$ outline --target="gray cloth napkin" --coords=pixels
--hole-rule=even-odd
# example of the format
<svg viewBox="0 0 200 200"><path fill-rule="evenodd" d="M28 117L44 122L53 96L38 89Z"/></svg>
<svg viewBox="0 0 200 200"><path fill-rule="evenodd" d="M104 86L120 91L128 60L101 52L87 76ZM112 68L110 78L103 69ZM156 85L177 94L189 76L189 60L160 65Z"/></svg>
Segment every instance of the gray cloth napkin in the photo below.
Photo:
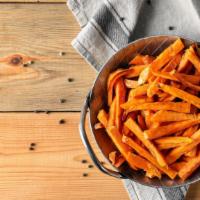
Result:
<svg viewBox="0 0 200 200"><path fill-rule="evenodd" d="M78 21L82 29L76 38L72 41L72 45L85 59L89 63L98 71L103 65L116 51L135 39L146 36L164 34L174 34L200 41L200 0L68 0L68 6ZM185 197L188 187L183 187L172 189L158 189L144 186L125 179L124 184L132 200L181 200Z"/></svg>

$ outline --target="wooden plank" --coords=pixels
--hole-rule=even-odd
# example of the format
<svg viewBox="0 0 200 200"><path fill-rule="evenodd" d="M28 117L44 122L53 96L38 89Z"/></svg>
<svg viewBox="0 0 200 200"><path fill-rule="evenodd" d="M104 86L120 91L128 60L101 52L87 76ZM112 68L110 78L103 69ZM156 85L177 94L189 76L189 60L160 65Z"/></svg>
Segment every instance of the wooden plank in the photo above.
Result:
<svg viewBox="0 0 200 200"><path fill-rule="evenodd" d="M79 110L90 86L95 77L95 71L75 52L70 43L79 31L79 26L70 12L64 4L38 4L36 7L31 4L1 4L0 21L0 39L1 43L0 48L0 94L1 98L0 105L0 111L28 111L38 109L62 110L75 111ZM36 63L23 68L22 64L34 59ZM60 97L66 99L66 103L59 103ZM60 56L58 52L65 52L65 55ZM72 78L72 82L68 82L68 78Z"/></svg>
<svg viewBox="0 0 200 200"><path fill-rule="evenodd" d="M0 187L0 200L22 200L26 199L33 200L40 199L44 200L89 199L128 199L127 193L123 187L121 181L104 175L95 168L88 168L88 164L92 163L87 154L81 142L77 128L79 119L79 113L52 113L48 114L36 113L0 113ZM29 151L30 143L36 143L34 151ZM64 119L66 124L59 124L59 119ZM81 159L86 159L89 163L82 164ZM82 173L88 173L88 177L82 177Z"/></svg>

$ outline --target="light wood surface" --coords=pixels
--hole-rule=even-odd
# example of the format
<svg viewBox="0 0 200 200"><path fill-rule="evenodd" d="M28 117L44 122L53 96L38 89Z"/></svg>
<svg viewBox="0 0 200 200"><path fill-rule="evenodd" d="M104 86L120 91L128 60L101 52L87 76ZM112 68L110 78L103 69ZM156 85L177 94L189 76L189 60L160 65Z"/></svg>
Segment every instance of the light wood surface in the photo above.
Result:
<svg viewBox="0 0 200 200"><path fill-rule="evenodd" d="M113 179L101 173L95 168L87 168L91 162L80 140L78 130L79 113L52 113L48 114L38 113L1 113L0 116L0 187L0 200L49 200L82 199L120 199L128 199L127 195L120 180ZM36 144L34 152L29 149L31 142ZM63 119L67 122L64 124L59 124L59 119ZM82 164L81 159L86 159L89 163ZM82 173L88 173L88 177L82 177Z"/></svg>
<svg viewBox="0 0 200 200"><path fill-rule="evenodd" d="M0 111L31 111L36 109L40 109L79 111L83 100L86 95L89 88L95 77L95 71L82 59L78 53L73 50L70 43L79 31L78 25L70 12L67 8L65 4L1 4L0 19L0 42L1 40L0 50ZM25 62L35 59L35 63L27 67L22 67L21 63ZM23 60L17 65L11 64L20 56L15 54L20 54ZM60 97L66 99L66 104L60 104L59 102ZM59 57L59 52L65 52L65 55ZM69 82L67 78L73 78L74 82Z"/></svg>

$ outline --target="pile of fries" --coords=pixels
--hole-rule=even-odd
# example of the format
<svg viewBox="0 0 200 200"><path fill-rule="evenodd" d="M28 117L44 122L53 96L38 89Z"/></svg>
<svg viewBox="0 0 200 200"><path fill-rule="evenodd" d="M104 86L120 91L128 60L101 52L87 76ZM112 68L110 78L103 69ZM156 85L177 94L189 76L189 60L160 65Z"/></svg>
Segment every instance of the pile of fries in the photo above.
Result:
<svg viewBox="0 0 200 200"><path fill-rule="evenodd" d="M200 121L200 100L199 96L200 88L200 59L198 53L198 47L194 44L186 49L181 39L178 39L156 57L145 55L136 55L130 62L127 68L120 68L110 74L107 82L108 102L108 107L100 110L97 117L99 122L95 125L95 129L104 128L119 151L110 152L109 158L114 166L118 167L126 161L133 170L143 170L148 178L156 177L161 179L162 175L166 175L173 180L177 175L180 179L185 180L200 166L200 149L198 148L200 141L200 131L199 127Z"/></svg>

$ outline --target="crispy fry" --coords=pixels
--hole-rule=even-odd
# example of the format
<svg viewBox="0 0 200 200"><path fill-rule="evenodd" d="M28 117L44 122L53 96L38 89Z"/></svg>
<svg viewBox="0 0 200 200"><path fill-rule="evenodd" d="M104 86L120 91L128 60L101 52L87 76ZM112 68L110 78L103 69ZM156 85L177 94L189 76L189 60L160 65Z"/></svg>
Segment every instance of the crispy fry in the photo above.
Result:
<svg viewBox="0 0 200 200"><path fill-rule="evenodd" d="M137 66L131 67L128 69L119 69L110 74L109 78L108 79L107 85L108 95L108 105L111 105L113 98L113 89L115 84L118 79L124 76L129 77L137 77L140 73L146 66L144 65L140 65L142 66Z"/></svg>
<svg viewBox="0 0 200 200"><path fill-rule="evenodd" d="M200 142L200 130L197 131L197 132L193 134L191 138L195 140L191 143L183 146L178 147L174 149L167 155L166 160L167 158L167 163L170 164L174 162L178 159L184 154L190 151L197 146Z"/></svg>
<svg viewBox="0 0 200 200"><path fill-rule="evenodd" d="M188 60L191 62L198 71L199 73L200 71L200 60L196 54L194 50L192 50L191 46L188 50L187 55Z"/></svg>
<svg viewBox="0 0 200 200"><path fill-rule="evenodd" d="M184 180L190 176L200 165L200 153L198 156L192 159L188 162L179 170L178 175L182 180Z"/></svg>
<svg viewBox="0 0 200 200"><path fill-rule="evenodd" d="M129 63L129 65L139 65L150 64L154 59L152 56L146 55L137 54Z"/></svg>
<svg viewBox="0 0 200 200"><path fill-rule="evenodd" d="M159 88L157 83L156 80L150 83L148 88L147 91L147 96L149 97L153 97L155 93L156 95L159 91Z"/></svg>
<svg viewBox="0 0 200 200"><path fill-rule="evenodd" d="M114 152L109 153L109 160L111 161L112 165L114 165L116 167L120 167L125 161L124 157L120 154L119 156L119 153L116 151L112 151Z"/></svg>
<svg viewBox="0 0 200 200"><path fill-rule="evenodd" d="M145 85L138 86L137 88L133 89L130 90L129 95L129 99L131 99L137 96L141 96L146 94L148 88L148 84L143 84Z"/></svg>
<svg viewBox="0 0 200 200"><path fill-rule="evenodd" d="M129 162L127 158L128 158L128 154L130 150L130 147L122 142L122 136L117 128L113 126L109 126L111 127L107 127L107 129L106 129L109 136L119 151L128 162ZM138 168L133 165L130 166L135 170L138 170L136 169Z"/></svg>
<svg viewBox="0 0 200 200"><path fill-rule="evenodd" d="M110 152L109 155L109 159L113 165L115 164L117 155L117 151L112 151L114 152Z"/></svg>
<svg viewBox="0 0 200 200"><path fill-rule="evenodd" d="M157 71L160 69L166 64L176 55L182 50L183 50L184 46L183 42L179 39L177 39L177 40L162 52L151 64L151 68Z"/></svg>
<svg viewBox="0 0 200 200"><path fill-rule="evenodd" d="M180 77L188 82L192 83L193 84L198 85L200 82L200 76L198 75L187 75L189 74L177 73L177 72L173 75L179 77Z"/></svg>
<svg viewBox="0 0 200 200"><path fill-rule="evenodd" d="M143 169L145 172L146 170L146 175L151 178L156 177L161 178L161 174L160 171L149 162L143 158L133 153L129 152L128 155L127 160L130 166L132 167L132 165L138 167L136 168Z"/></svg>
<svg viewBox="0 0 200 200"><path fill-rule="evenodd" d="M160 166L163 167L167 166L166 162L162 155L154 145L152 142L145 138L142 131L139 126L135 123L135 121L130 118L125 122L125 124L137 137L146 147L150 151L153 156L155 156L156 159Z"/></svg>
<svg viewBox="0 0 200 200"><path fill-rule="evenodd" d="M177 122L169 123L171 124L167 125L161 126L157 128L151 129L144 131L144 134L145 138L150 139L150 140L158 138L164 136L170 135L178 131L185 129L189 127L200 123L200 119L191 119L193 120L188 120Z"/></svg>
<svg viewBox="0 0 200 200"><path fill-rule="evenodd" d="M150 69L150 65L144 69L143 70L140 74L138 80L138 85L141 85L147 82L147 80L149 77Z"/></svg>
<svg viewBox="0 0 200 200"><path fill-rule="evenodd" d="M99 122L94 125L94 129L96 130L100 129L105 128L103 124Z"/></svg>
<svg viewBox="0 0 200 200"><path fill-rule="evenodd" d="M126 161L124 157L121 155L119 155L116 161L114 166L118 168Z"/></svg>
<svg viewBox="0 0 200 200"><path fill-rule="evenodd" d="M122 141L131 147L140 155L149 161L154 165L160 170L167 174L171 179L174 179L176 176L176 172L171 169L169 168L171 167L166 168L168 167L161 167L155 158L144 148L139 145L133 140L129 137L125 136L123 136Z"/></svg>
<svg viewBox="0 0 200 200"><path fill-rule="evenodd" d="M101 124L105 127L107 127L108 121L108 115L104 109L101 109L98 114L97 117Z"/></svg>
<svg viewBox="0 0 200 200"><path fill-rule="evenodd" d="M149 129L150 127L150 129L153 128L158 128L160 125L160 123L156 122L151 122Z"/></svg>
<svg viewBox="0 0 200 200"><path fill-rule="evenodd" d="M129 135L130 131L123 123L122 132L122 134L125 135Z"/></svg>
<svg viewBox="0 0 200 200"><path fill-rule="evenodd" d="M191 137L198 129L198 125L194 125L196 126L192 126L186 129L182 135L184 137Z"/></svg>
<svg viewBox="0 0 200 200"><path fill-rule="evenodd" d="M139 74L149 65L135 65L137 66L132 66L128 69L132 69L129 71L127 71L126 75L125 73L125 78L134 78L139 76Z"/></svg>
<svg viewBox="0 0 200 200"><path fill-rule="evenodd" d="M108 119L107 128L109 126L113 126L117 124L115 124L116 122L116 97L115 97L110 107L109 114L109 118Z"/></svg>
<svg viewBox="0 0 200 200"><path fill-rule="evenodd" d="M173 74L168 73L170 72L162 72L151 70L152 74L157 77L160 77L164 79L170 79L168 80L178 81L179 79Z"/></svg>
<svg viewBox="0 0 200 200"><path fill-rule="evenodd" d="M141 113L143 113L145 120L145 121L147 128L150 128L151 126L151 118L152 114L150 110L142 110Z"/></svg>
<svg viewBox="0 0 200 200"><path fill-rule="evenodd" d="M123 104L124 105L125 103L126 107L129 107L134 104L142 104L148 102L153 102L153 99L148 97L138 98L130 96L128 97L128 101Z"/></svg>
<svg viewBox="0 0 200 200"><path fill-rule="evenodd" d="M190 104L181 102L157 102L151 103L135 104L136 103L131 104L130 101L127 105L126 103L121 105L121 108L128 110L130 112L137 110L169 110L173 111L186 113L190 112Z"/></svg>
<svg viewBox="0 0 200 200"><path fill-rule="evenodd" d="M200 91L200 86L195 85L188 81L184 78L178 74L175 74L175 78L176 76L177 78L183 85L192 89L196 91Z"/></svg>
<svg viewBox="0 0 200 200"><path fill-rule="evenodd" d="M190 151L186 153L185 152L185 156L191 157L195 157L197 153L197 147L196 147Z"/></svg>
<svg viewBox="0 0 200 200"><path fill-rule="evenodd" d="M122 116L122 108L119 106L125 102L126 93L126 89L124 85L124 83L122 79L118 79L120 80L116 83L116 98L115 96L116 100L116 113L115 124L118 129L121 130L122 126L121 120Z"/></svg>
<svg viewBox="0 0 200 200"><path fill-rule="evenodd" d="M170 137L165 137L154 140L155 143L158 144L187 144L193 142L193 139L192 139L188 137L180 137L182 136L178 137L172 136Z"/></svg>
<svg viewBox="0 0 200 200"><path fill-rule="evenodd" d="M153 116L151 120L153 121L151 122L166 122L181 121L193 119L200 119L200 116L199 116L195 114L181 113L170 111L161 110L159 111L155 114Z"/></svg>
<svg viewBox="0 0 200 200"><path fill-rule="evenodd" d="M165 144L166 143L162 144L158 144L157 147L159 150L163 150L170 149L174 148L179 147L185 144L186 143L179 143L175 144L177 143Z"/></svg>
<svg viewBox="0 0 200 200"><path fill-rule="evenodd" d="M180 171L184 166L187 162L183 161L179 161L181 162L176 162L169 166L172 168L172 169L176 171Z"/></svg>
<svg viewBox="0 0 200 200"><path fill-rule="evenodd" d="M138 82L134 80L129 79L125 79L124 82L126 87L129 88L134 89L138 87Z"/></svg>
<svg viewBox="0 0 200 200"><path fill-rule="evenodd" d="M198 108L200 108L200 98L197 97L193 95L189 94L189 93L177 88L170 86L162 84L160 84L160 88L167 93L168 93L174 96L184 100L185 101L196 106Z"/></svg>

